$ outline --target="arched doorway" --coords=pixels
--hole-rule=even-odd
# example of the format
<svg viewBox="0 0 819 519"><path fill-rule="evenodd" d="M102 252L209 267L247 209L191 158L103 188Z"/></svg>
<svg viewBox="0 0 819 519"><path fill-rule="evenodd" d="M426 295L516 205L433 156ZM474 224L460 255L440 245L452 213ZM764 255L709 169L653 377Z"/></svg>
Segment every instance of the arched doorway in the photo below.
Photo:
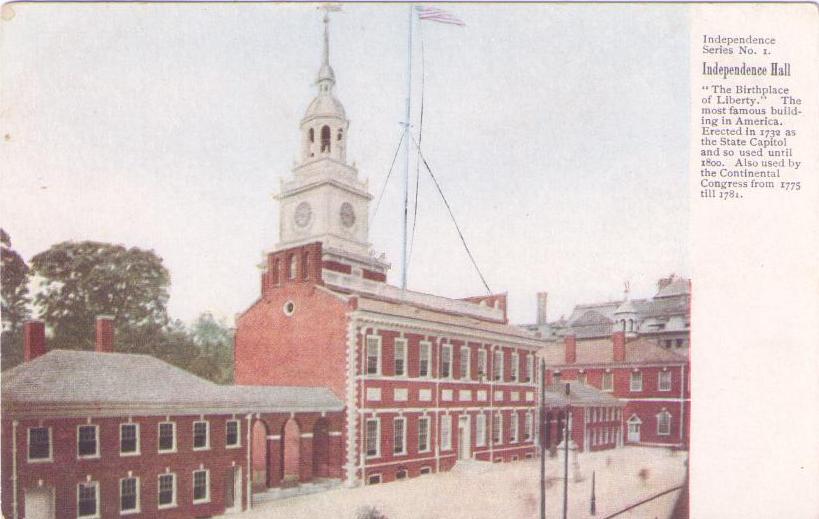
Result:
<svg viewBox="0 0 819 519"><path fill-rule="evenodd" d="M313 476L323 478L331 477L329 469L330 464L329 455L329 424L326 419L322 418L316 422L313 432Z"/></svg>
<svg viewBox="0 0 819 519"><path fill-rule="evenodd" d="M252 428L251 450L252 466L252 488L253 492L258 492L266 490L269 486L269 476L268 472L269 462L268 437L268 426L261 420L256 420Z"/></svg>
<svg viewBox="0 0 819 519"><path fill-rule="evenodd" d="M283 444L282 455L282 482L283 486L290 486L298 484L300 471L299 469L300 461L300 438L301 434L299 425L294 418L290 418L285 424L282 429L282 440Z"/></svg>

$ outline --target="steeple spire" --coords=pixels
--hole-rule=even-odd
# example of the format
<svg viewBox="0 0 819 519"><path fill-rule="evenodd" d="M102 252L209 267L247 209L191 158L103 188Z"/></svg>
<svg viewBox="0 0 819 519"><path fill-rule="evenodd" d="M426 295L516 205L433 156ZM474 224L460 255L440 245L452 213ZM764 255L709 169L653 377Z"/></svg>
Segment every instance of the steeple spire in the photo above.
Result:
<svg viewBox="0 0 819 519"><path fill-rule="evenodd" d="M329 16L330 6L323 7L325 11L323 19L324 27L323 50L323 58L321 67L318 74L317 82L320 94L325 94L330 92L335 83L335 77L334 72L329 62Z"/></svg>

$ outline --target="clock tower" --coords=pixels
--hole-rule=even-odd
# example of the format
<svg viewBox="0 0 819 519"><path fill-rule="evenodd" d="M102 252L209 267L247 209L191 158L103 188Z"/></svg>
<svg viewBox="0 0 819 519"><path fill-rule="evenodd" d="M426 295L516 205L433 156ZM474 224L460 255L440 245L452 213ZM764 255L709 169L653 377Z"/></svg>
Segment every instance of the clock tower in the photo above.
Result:
<svg viewBox="0 0 819 519"><path fill-rule="evenodd" d="M300 123L301 140L299 161L292 171L292 178L281 182L280 192L276 197L280 204L280 241L275 248L279 250L321 241L324 259L347 264L354 268L360 268L385 274L389 266L383 259L373 257L368 240L368 208L372 196L368 191L367 182L359 179L357 169L347 162L347 144L349 123L343 105L334 95L335 75L329 61L328 16L324 16L323 58L316 82L317 94L308 107Z"/></svg>

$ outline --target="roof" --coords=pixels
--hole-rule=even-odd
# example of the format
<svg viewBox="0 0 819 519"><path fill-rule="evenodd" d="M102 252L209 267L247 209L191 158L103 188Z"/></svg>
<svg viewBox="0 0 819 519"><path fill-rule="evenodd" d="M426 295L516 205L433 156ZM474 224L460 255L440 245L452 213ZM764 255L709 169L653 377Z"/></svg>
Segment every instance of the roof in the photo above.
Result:
<svg viewBox="0 0 819 519"><path fill-rule="evenodd" d="M613 346L610 338L579 342L576 343L576 361L571 365L602 365L643 364L661 364L665 363L680 364L687 362L687 358L673 351L664 348L658 344L654 338L640 337L626 342L626 354L624 362L615 362L613 356ZM543 349L542 354L548 366L567 366L565 359L565 345L558 344L553 347Z"/></svg>
<svg viewBox="0 0 819 519"><path fill-rule="evenodd" d="M306 111L304 118L305 119L315 116L332 116L339 117L343 119L346 118L346 113L342 104L336 97L329 93L327 94L320 94L313 99Z"/></svg>
<svg viewBox="0 0 819 519"><path fill-rule="evenodd" d="M658 291L655 296L655 298L660 298L673 296L686 295L690 294L690 280L685 278L672 276L670 279L664 280L663 285Z"/></svg>
<svg viewBox="0 0 819 519"><path fill-rule="evenodd" d="M358 305L358 310L393 317L424 321L432 324L455 326L483 332L501 335L520 340L537 342L537 346L542 346L542 341L538 340L532 333L517 326L504 323L483 320L467 315L462 315L427 309L417 305L406 303L386 301L359 294Z"/></svg>
<svg viewBox="0 0 819 519"><path fill-rule="evenodd" d="M583 384L577 381L566 381L545 391L545 405L555 407L569 405L581 407L590 406L618 406L622 407L626 404L610 394L589 385ZM565 385L569 385L569 392L568 397L565 393Z"/></svg>
<svg viewBox="0 0 819 519"><path fill-rule="evenodd" d="M344 404L327 389L310 387L220 386L148 355L64 350L54 350L3 373L2 388L3 408L26 414L70 414L74 412L98 416L102 415L171 413L176 414L300 411L322 411L341 410Z"/></svg>

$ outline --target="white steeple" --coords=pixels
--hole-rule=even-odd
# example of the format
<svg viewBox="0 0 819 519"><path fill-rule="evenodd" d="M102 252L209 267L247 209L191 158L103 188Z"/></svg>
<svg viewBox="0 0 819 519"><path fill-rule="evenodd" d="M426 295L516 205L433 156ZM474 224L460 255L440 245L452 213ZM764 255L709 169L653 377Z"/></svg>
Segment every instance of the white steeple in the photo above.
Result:
<svg viewBox="0 0 819 519"><path fill-rule="evenodd" d="M276 249L288 248L318 241L322 242L324 253L333 255L333 259L379 271L386 271L388 265L372 256L368 239L368 217L369 203L372 198L366 181L359 180L356 168L348 163L346 154L349 123L343 106L333 93L336 82L335 74L330 63L329 21L325 13L324 19L323 52L321 65L315 82L318 92L308 107L300 123L301 153L291 179L282 181L280 192L276 197L280 203L280 240Z"/></svg>

